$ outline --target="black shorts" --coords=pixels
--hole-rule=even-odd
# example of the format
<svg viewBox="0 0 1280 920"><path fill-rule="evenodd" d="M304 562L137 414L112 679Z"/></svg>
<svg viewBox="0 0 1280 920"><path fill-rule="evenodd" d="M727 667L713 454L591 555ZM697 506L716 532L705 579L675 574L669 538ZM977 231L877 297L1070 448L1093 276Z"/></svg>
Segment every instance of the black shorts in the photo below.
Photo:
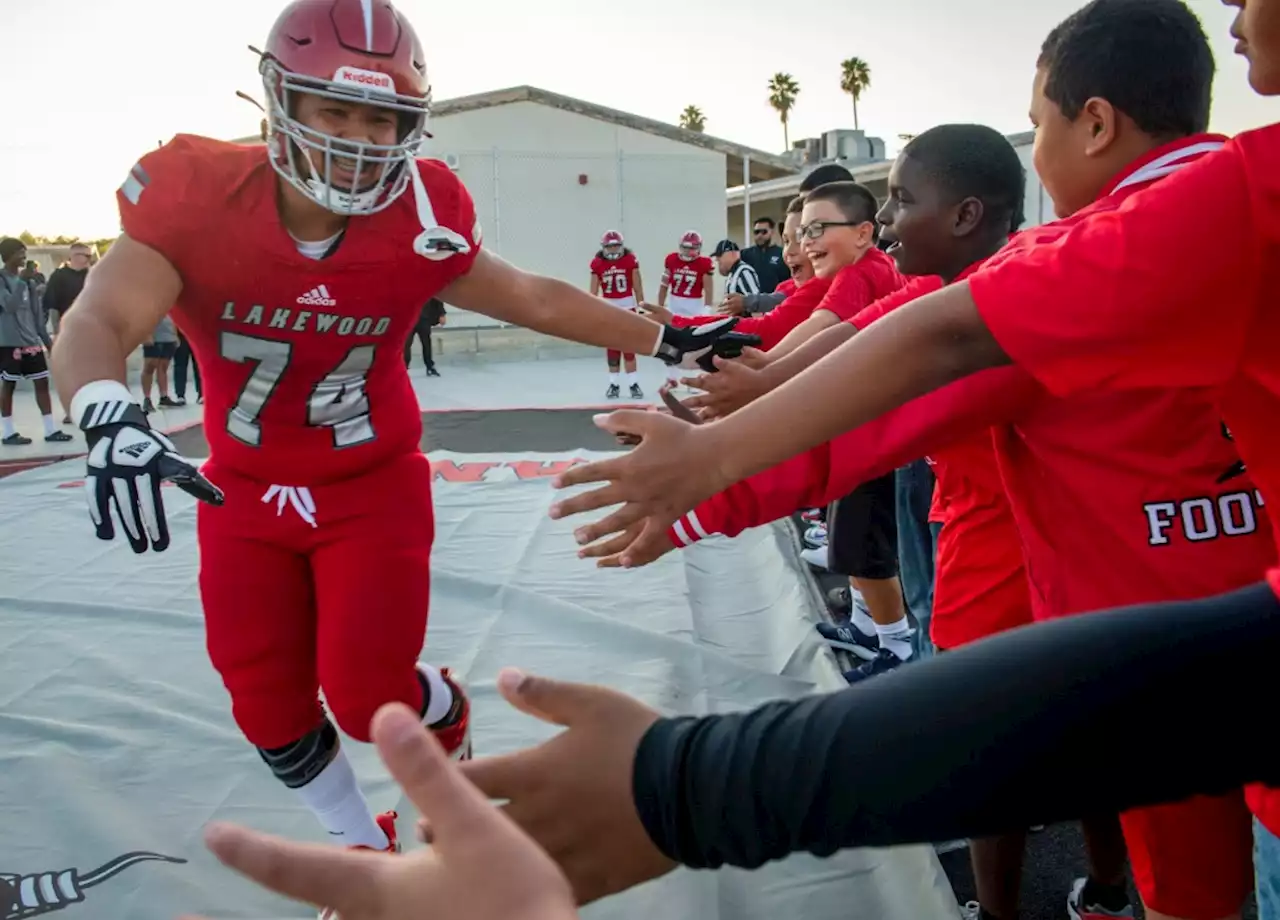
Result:
<svg viewBox="0 0 1280 920"><path fill-rule="evenodd" d="M0 351L0 379L10 381L47 379L49 375L48 363L44 351L27 351L4 346Z"/></svg>
<svg viewBox="0 0 1280 920"><path fill-rule="evenodd" d="M153 359L172 360L176 353L178 345L178 342L162 342L142 346L143 350L144 358Z"/></svg>
<svg viewBox="0 0 1280 920"><path fill-rule="evenodd" d="M890 474L864 483L848 495L831 504L828 511L828 567L831 572L857 578L888 579L898 575L895 474Z"/></svg>

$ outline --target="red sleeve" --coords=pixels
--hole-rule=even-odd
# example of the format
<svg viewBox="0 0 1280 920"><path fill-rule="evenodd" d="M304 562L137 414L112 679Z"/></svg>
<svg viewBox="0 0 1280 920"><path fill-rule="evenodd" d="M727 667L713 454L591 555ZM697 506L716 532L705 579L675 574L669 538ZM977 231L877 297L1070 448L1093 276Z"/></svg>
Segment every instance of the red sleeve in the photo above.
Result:
<svg viewBox="0 0 1280 920"><path fill-rule="evenodd" d="M182 274L182 267L191 254L198 251L201 237L199 224L208 216L198 193L208 185L199 181L203 151L197 138L187 135L178 135L166 145L145 155L132 168L116 194L122 231L131 238L159 252Z"/></svg>
<svg viewBox="0 0 1280 920"><path fill-rule="evenodd" d="M593 257L589 269L592 276L599 277L602 272L602 262L603 260L598 257Z"/></svg>
<svg viewBox="0 0 1280 920"><path fill-rule="evenodd" d="M939 276L918 276L910 279L905 286L894 292L871 303L847 321L857 329L861 330L888 313L918 298L941 289L943 285L942 280Z"/></svg>
<svg viewBox="0 0 1280 920"><path fill-rule="evenodd" d="M809 318L821 302L831 284L831 280L814 278L797 289L796 293L786 298L770 312L762 315L741 318L735 327L735 331L759 335L762 340L761 349L767 350L777 345L792 330ZM724 316L711 315L694 317L673 317L673 326L694 326L721 321Z"/></svg>
<svg viewBox="0 0 1280 920"><path fill-rule="evenodd" d="M796 283L789 278L784 280L776 286L774 293L781 294L785 297L791 296L798 289Z"/></svg>
<svg viewBox="0 0 1280 920"><path fill-rule="evenodd" d="M1013 365L977 373L915 400L865 425L737 484L707 500L677 522L667 533L676 546L686 546L716 532L729 537L791 514L802 508L820 507L851 492L858 485L946 447L987 427L1020 418L1045 392L1026 372Z"/></svg>
<svg viewBox="0 0 1280 920"><path fill-rule="evenodd" d="M1280 128L1274 130L1269 176L1262 161L1254 174L1235 141L1129 198L1119 209L1090 217L1056 241L1028 248L973 276L968 282L981 317L1004 351L1058 395L1101 386L1129 388L1215 386L1229 379L1237 367L1261 292L1257 290L1267 249L1265 218L1252 208L1250 185L1280 201L1280 171L1273 166L1280 142ZM1211 230L1209 237L1186 231L1188 219Z"/></svg>

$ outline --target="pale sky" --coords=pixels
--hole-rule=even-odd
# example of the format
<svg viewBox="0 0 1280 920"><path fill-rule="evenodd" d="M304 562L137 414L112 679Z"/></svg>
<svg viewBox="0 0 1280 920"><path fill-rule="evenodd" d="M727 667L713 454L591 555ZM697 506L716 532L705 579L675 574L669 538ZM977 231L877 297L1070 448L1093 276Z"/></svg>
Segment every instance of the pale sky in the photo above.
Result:
<svg viewBox="0 0 1280 920"><path fill-rule="evenodd" d="M1027 102L1039 45L1052 26L1081 5L1081 0L844 0L828 2L661 0L623 4L586 0L471 0L398 0L426 45L429 71L437 100L525 83L674 124L685 105L696 104L706 113L708 133L770 151L783 150L782 128L766 101L766 82L775 71L790 72L802 88L790 121L792 140L852 125L851 103L839 89L839 61L855 54L869 61L874 81L860 105L861 127L897 148L897 136L947 122L982 122L1007 133L1028 130ZM273 0L0 0L5 35L3 56L8 117L0 137L0 234L111 236L119 231L113 194L133 162L160 141L182 132L229 138L255 133L261 115L233 93L241 89L261 98L261 85L248 44L261 45L283 2ZM1232 13L1217 0L1190 0L1212 40L1220 71L1215 89L1214 130L1230 134L1279 119L1280 104L1253 96L1227 33Z"/></svg>

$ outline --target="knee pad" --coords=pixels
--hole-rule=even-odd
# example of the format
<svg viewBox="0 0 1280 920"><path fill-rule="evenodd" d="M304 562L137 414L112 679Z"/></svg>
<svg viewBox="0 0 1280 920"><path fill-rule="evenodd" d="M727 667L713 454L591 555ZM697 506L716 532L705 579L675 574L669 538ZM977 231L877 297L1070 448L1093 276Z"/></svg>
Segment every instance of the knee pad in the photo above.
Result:
<svg viewBox="0 0 1280 920"><path fill-rule="evenodd" d="M288 745L273 749L258 748L259 754L275 775L288 788L299 788L308 784L332 761L339 747L339 740L336 727L326 718L321 724L302 738Z"/></svg>

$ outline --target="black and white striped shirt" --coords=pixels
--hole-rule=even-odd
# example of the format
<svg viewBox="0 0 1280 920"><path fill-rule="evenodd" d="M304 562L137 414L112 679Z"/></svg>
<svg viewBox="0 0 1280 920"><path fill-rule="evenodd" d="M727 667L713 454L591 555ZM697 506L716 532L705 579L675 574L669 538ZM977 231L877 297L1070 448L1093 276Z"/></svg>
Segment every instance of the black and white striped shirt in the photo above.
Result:
<svg viewBox="0 0 1280 920"><path fill-rule="evenodd" d="M747 295L760 293L760 282L759 277L755 269L740 258L727 276L725 288L726 295L733 294Z"/></svg>

